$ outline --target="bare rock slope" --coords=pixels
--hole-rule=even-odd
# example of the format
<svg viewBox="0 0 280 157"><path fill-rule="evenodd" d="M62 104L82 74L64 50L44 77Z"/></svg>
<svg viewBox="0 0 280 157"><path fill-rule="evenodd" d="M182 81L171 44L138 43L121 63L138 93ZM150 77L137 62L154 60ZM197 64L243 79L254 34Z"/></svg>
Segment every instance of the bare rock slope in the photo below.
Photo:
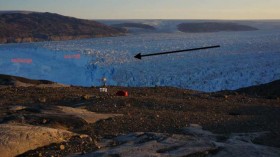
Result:
<svg viewBox="0 0 280 157"><path fill-rule="evenodd" d="M78 39L100 37L104 37L121 35L125 33L120 30L111 27L91 20L84 20L52 13L42 13L34 12L30 13L12 12L8 12L0 14L0 43L7 43L30 42L42 41L59 40L65 40Z"/></svg>
<svg viewBox="0 0 280 157"><path fill-rule="evenodd" d="M36 80L28 79L21 77L8 75L0 74L0 87L12 86L15 87L28 87L32 86L39 87L68 87L68 85L61 84L45 80Z"/></svg>

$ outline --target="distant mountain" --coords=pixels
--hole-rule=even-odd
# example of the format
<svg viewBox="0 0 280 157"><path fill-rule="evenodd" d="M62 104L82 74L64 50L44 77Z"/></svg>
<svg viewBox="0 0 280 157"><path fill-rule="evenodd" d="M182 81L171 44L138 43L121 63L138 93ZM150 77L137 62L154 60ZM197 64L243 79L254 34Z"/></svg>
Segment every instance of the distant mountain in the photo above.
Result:
<svg viewBox="0 0 280 157"><path fill-rule="evenodd" d="M138 23L120 23L122 24L117 24L111 25L112 27L125 28L137 28L151 30L155 30L156 28L152 26L146 24Z"/></svg>
<svg viewBox="0 0 280 157"><path fill-rule="evenodd" d="M228 23L210 22L203 22L201 23L184 23L180 24L177 26L178 30L182 32L193 33L197 33L212 32L229 31L254 31L259 29L249 26L232 23Z"/></svg>
<svg viewBox="0 0 280 157"><path fill-rule="evenodd" d="M15 10L7 10L5 11L0 11L0 14L9 14L20 13L24 14L37 13L33 11L29 11Z"/></svg>
<svg viewBox="0 0 280 157"><path fill-rule="evenodd" d="M8 11L0 13L0 43L7 43L30 42L44 41L57 40L65 40L78 39L100 37L104 37L122 35L125 33L124 30L116 29L106 25L90 20L84 20L71 17L63 16L58 14L48 13L26 12L22 13L14 12L6 12Z"/></svg>
<svg viewBox="0 0 280 157"><path fill-rule="evenodd" d="M104 24L112 26L122 24L131 23L142 24L150 26L156 29L155 30L143 29L142 29L135 27L123 27L123 29L127 29L129 33L135 33L133 32L140 33L167 33L184 32L183 28L179 28L183 30L182 31L178 30L178 25L183 24L198 24L203 25L201 24L206 23L208 28L204 29L210 29L211 23L226 24L232 25L239 28L238 30L234 29L231 28L231 32L232 31L248 31L248 28L253 31L254 30L279 30L280 28L280 20L167 20L169 19L163 20L155 20L151 19L141 20L135 20L131 19L133 20L98 20L98 22L104 23ZM210 32L229 31L230 31L229 29L224 30L220 28L218 28L218 30L213 30ZM208 31L204 30L205 31L198 31L202 33L205 32L209 32L209 30ZM187 29L187 26L182 25L185 29ZM191 32L191 30L184 30L187 32ZM213 29L216 29L217 25L215 25ZM242 27L240 26L246 26L246 28ZM198 27L199 30L203 29ZM225 26L228 27L230 26Z"/></svg>

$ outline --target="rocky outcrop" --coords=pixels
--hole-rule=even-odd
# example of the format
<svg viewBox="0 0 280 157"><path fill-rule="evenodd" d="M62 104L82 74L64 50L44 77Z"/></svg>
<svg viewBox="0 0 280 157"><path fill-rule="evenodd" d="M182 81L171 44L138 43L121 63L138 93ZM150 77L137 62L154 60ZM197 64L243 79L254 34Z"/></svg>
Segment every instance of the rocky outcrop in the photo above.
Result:
<svg viewBox="0 0 280 157"><path fill-rule="evenodd" d="M251 96L263 97L271 99L279 99L280 101L280 80L278 80L265 84L258 85L244 88L242 88L235 91L242 94L252 95Z"/></svg>
<svg viewBox="0 0 280 157"><path fill-rule="evenodd" d="M88 20L84 20L60 15L51 13L30 13L26 14L13 12L11 13L4 13L0 14L0 43L10 43L33 42L43 41L62 40L68 40L90 38L122 35L126 32L121 29L117 29L94 21Z"/></svg>
<svg viewBox="0 0 280 157"><path fill-rule="evenodd" d="M10 157L18 155L27 151L33 149L54 143L59 143L69 139L75 134L71 132L63 130L37 126L28 125L10 124L0 124L0 136L1 140L0 145L0 153L1 157Z"/></svg>
<svg viewBox="0 0 280 157"><path fill-rule="evenodd" d="M32 87L30 86L37 87L69 87L69 85L66 85L53 82L45 80L36 80L28 79L21 77L0 74L0 87ZM30 60L14 59L14 61L28 61ZM32 60L31 61L32 63Z"/></svg>
<svg viewBox="0 0 280 157"><path fill-rule="evenodd" d="M144 132L129 133L129 134L118 136L112 140L106 140L102 143L98 143L102 149L88 154L82 155L77 155L74 157L90 157L94 156L101 157L115 156L138 157L145 156L178 157L208 156L215 157L236 157L234 156L245 157L251 156L258 157L267 156L272 157L276 157L280 155L280 150L276 148L253 144L251 140L259 136L264 133L232 134L229 136L223 136L214 134L208 131L204 130L198 125L194 125L184 129L181 134L168 134L164 133Z"/></svg>

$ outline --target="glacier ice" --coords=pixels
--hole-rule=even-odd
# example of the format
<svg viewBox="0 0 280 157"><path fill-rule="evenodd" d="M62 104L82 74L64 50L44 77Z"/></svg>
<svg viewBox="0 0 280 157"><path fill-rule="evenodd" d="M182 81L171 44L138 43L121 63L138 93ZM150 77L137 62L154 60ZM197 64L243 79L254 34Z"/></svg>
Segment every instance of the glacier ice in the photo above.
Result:
<svg viewBox="0 0 280 157"><path fill-rule="evenodd" d="M260 30L251 32L230 32L208 33L194 34L196 33L181 33L177 32L169 33L150 33L135 35L131 34L127 36L89 39L66 41L60 41L33 43L11 44L0 45L0 73L21 76L36 79L45 79L67 84L86 86L96 86L101 85L100 79L105 76L109 85L132 86L172 86L209 92L223 90L232 89L265 83L275 80L280 79L280 30ZM222 48L158 56L144 58L141 60L136 60L133 56L139 53L145 54L164 51L168 51L206 46L221 45ZM32 59L33 63L29 64L10 62L14 58L23 58ZM64 55L75 55L80 53L80 58L65 58Z"/></svg>

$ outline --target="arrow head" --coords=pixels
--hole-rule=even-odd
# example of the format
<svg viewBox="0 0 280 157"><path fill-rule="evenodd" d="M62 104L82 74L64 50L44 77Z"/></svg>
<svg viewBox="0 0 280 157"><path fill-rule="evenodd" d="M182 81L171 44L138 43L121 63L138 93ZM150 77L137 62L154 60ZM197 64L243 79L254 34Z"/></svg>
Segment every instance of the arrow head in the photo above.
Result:
<svg viewBox="0 0 280 157"><path fill-rule="evenodd" d="M133 57L139 59L141 60L142 56L141 57L141 53L138 54Z"/></svg>

